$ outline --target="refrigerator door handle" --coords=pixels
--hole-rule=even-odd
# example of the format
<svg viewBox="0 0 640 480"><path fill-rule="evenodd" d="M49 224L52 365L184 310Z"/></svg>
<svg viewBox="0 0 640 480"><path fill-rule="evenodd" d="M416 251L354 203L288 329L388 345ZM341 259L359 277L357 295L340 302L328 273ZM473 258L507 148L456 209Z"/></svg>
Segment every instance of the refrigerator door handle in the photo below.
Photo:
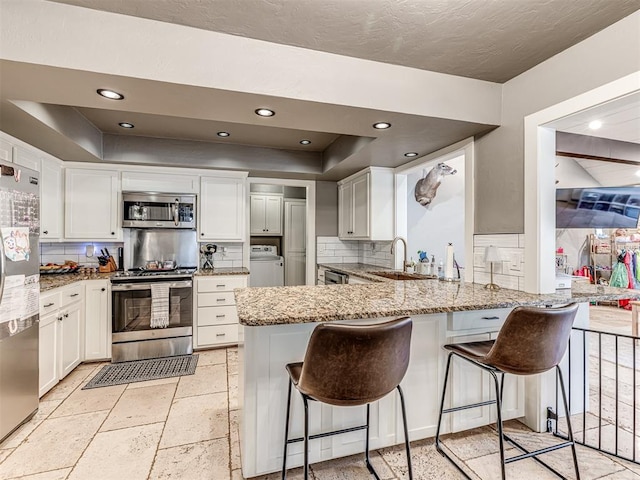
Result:
<svg viewBox="0 0 640 480"><path fill-rule="evenodd" d="M5 263L6 265L4 246L4 239L2 238L2 234L0 231L0 304L1 304L4 292L5 280L6 273L5 270Z"/></svg>

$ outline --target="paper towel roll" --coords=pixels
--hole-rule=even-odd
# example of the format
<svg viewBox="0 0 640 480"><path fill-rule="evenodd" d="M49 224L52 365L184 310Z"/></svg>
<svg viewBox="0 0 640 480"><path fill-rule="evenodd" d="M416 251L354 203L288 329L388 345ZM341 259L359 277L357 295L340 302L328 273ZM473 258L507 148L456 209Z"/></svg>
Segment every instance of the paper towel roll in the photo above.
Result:
<svg viewBox="0 0 640 480"><path fill-rule="evenodd" d="M446 259L445 264L444 277L450 279L454 278L454 249L452 243L449 243L446 249Z"/></svg>

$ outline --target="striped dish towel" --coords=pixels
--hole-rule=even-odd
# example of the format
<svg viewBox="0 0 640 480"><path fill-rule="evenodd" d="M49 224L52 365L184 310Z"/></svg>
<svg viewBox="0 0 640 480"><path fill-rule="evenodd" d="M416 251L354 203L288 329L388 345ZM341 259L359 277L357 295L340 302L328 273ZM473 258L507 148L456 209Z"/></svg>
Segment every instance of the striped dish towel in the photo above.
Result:
<svg viewBox="0 0 640 480"><path fill-rule="evenodd" d="M151 284L151 293L152 297L151 306L151 315L150 324L151 328L165 328L169 326L169 285L167 284L158 283L158 284Z"/></svg>

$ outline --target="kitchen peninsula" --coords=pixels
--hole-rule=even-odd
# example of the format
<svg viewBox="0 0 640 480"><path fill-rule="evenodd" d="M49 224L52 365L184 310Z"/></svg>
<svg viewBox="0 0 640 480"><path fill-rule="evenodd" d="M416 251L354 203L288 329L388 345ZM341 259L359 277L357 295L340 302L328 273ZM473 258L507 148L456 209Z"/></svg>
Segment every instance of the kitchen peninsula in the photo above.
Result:
<svg viewBox="0 0 640 480"><path fill-rule="evenodd" d="M575 326L588 326L588 302L640 297L640 292L576 283L571 290L558 290L555 294L537 295L506 289L491 291L478 284L441 282L437 280L414 280L410 281L390 281L360 285L332 285L242 289L235 290L239 321L245 326L239 349L241 426L240 430L243 474L247 478L280 470L282 463L282 448L288 379L284 366L303 359L310 334L319 322L344 320L357 323L363 323L410 315L414 321L410 366L402 384L407 402L408 423L411 440L434 437L446 355L441 345L452 342L493 339L511 310L517 306L546 306L578 302L580 306ZM522 418L531 427L539 431L544 422L544 411L555 394L554 376L543 375L529 378L506 376L503 418ZM371 448L379 448L403 442L395 395L389 395L372 406ZM489 399L491 394L482 373L454 363L452 395L446 403L455 405ZM321 406L312 403L310 409L310 434L330 429L347 428L364 422L365 409ZM331 438L310 442L310 462L317 462L364 451L364 436L361 431ZM442 426L449 433L492 423L495 416L490 405L457 413ZM291 436L302 436L302 400L295 394L292 403ZM302 464L302 444L291 444L288 463L292 467ZM571 357L582 358L580 347L572 349ZM572 411L580 411L579 399L573 399ZM572 383L583 379L571 378Z"/></svg>

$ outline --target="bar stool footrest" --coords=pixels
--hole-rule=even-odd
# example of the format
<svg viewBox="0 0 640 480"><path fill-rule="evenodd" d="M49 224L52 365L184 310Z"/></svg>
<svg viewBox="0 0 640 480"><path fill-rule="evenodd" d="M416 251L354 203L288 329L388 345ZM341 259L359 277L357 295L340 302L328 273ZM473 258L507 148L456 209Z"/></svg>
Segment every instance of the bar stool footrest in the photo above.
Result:
<svg viewBox="0 0 640 480"><path fill-rule="evenodd" d="M468 409L480 407L490 405L496 404L496 400L488 400L490 401L486 401L472 404L455 407L450 408L446 409L443 410L442 413L450 413Z"/></svg>
<svg viewBox="0 0 640 480"><path fill-rule="evenodd" d="M357 426L334 431L321 433L308 436L310 441L315 439L328 437L330 436L353 432L367 429L367 425L360 425L362 426ZM287 440L287 444L289 444L303 441L305 437L301 437L293 439Z"/></svg>
<svg viewBox="0 0 640 480"><path fill-rule="evenodd" d="M572 446L574 443L569 441L534 451L529 451L512 438L505 434L503 434L503 438L517 448L526 453L505 459L505 464L507 464L520 460L531 458L543 466L563 480L567 480L567 478L547 463L536 457L539 455L560 449Z"/></svg>

